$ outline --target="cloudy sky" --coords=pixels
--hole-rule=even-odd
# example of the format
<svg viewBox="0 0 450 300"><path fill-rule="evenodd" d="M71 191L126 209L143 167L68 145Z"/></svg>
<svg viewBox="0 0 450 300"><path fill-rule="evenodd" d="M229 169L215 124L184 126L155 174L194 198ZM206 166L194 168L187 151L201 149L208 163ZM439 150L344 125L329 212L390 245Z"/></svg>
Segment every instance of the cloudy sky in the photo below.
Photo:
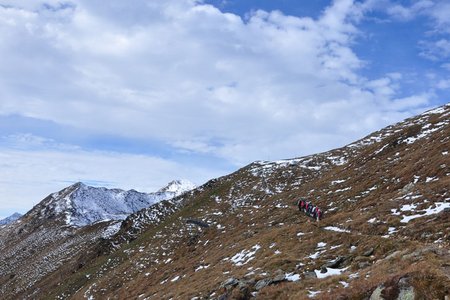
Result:
<svg viewBox="0 0 450 300"><path fill-rule="evenodd" d="M338 0L334 1L264 0L136 0L132 1L116 0L0 0L0 217L16 211L25 212L47 195L77 181L93 185L153 192L174 178L184 178L200 184L211 178L224 175L254 160L271 160L296 157L340 147L385 126L449 101L450 79L450 1Z"/></svg>

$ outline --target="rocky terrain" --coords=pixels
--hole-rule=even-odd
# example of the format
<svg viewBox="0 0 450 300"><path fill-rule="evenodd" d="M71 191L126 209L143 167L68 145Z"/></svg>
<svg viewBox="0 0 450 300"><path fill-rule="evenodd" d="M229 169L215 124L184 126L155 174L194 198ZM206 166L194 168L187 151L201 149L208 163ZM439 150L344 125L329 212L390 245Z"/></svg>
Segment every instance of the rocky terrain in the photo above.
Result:
<svg viewBox="0 0 450 300"><path fill-rule="evenodd" d="M345 147L306 157L272 162L255 162L229 175L215 179L182 195L155 204L131 214L124 221L117 221L115 233L105 234L107 226L97 223L79 228L67 225L67 218L46 220L45 227L52 234L39 235L39 216L27 214L19 220L21 225L0 230L1 260L7 262L0 267L1 298L96 299L419 299L443 299L450 294L450 119L450 104L383 129ZM319 223L298 210L294 204L300 197L311 201L324 211L324 217ZM56 244L51 251L32 252L37 242L41 248ZM16 261L25 255L27 266ZM44 201L38 209L46 209L50 204ZM43 276L33 276L31 269Z"/></svg>
<svg viewBox="0 0 450 300"><path fill-rule="evenodd" d="M111 189L91 187L79 182L47 197L26 214L13 222L9 222L0 228L0 259L2 263L0 267L0 298L9 297L23 293L31 297L28 292L36 283L72 260L75 269L83 266L82 258L86 255L85 250L96 245L100 242L114 234L119 230L121 221L131 214L163 200L170 199L183 193L194 187L191 183L184 181L174 181L155 193L140 193L134 190L126 191L118 189Z"/></svg>

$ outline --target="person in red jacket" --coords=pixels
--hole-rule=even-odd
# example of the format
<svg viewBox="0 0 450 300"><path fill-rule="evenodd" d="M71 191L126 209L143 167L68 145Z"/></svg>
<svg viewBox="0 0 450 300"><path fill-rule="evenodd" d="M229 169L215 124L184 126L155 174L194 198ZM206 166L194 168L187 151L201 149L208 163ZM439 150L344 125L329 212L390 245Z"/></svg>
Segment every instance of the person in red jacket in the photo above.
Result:
<svg viewBox="0 0 450 300"><path fill-rule="evenodd" d="M297 203L297 204L299 211L301 211L305 209L306 204L304 200L300 199Z"/></svg>

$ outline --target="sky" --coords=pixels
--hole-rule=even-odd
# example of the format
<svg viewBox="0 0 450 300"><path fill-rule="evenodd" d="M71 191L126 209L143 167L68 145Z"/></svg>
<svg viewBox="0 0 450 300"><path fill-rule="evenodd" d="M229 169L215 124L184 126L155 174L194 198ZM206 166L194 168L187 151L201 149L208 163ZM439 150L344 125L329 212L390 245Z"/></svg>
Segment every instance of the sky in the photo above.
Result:
<svg viewBox="0 0 450 300"><path fill-rule="evenodd" d="M115 187L150 192L155 191L173 179L187 179L197 184L227 174L256 160L273 160L303 156L340 147L393 123L449 102L450 80L450 1L338 0L333 1L265 0L133 0L65 0L0 0L0 218L17 211L24 213L49 194L79 181L95 186Z"/></svg>

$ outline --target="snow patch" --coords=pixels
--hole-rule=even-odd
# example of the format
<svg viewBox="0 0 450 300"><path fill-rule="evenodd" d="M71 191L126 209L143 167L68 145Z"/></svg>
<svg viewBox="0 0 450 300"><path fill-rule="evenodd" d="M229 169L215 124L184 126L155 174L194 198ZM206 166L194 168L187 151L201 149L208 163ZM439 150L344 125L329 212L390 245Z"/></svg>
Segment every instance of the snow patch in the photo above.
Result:
<svg viewBox="0 0 450 300"><path fill-rule="evenodd" d="M317 278L321 279L326 277L339 275L344 272L344 271L348 269L348 267L340 269L329 268L325 268L327 269L327 272L323 273L321 273L321 270L314 270L314 271L316 274Z"/></svg>
<svg viewBox="0 0 450 300"><path fill-rule="evenodd" d="M317 244L317 248L322 248L326 246L328 244L324 242L320 242Z"/></svg>
<svg viewBox="0 0 450 300"><path fill-rule="evenodd" d="M121 222L117 222L110 225L104 230L102 234L102 238L106 238L105 239L110 237L117 233L120 229L121 225Z"/></svg>
<svg viewBox="0 0 450 300"><path fill-rule="evenodd" d="M300 280L300 276L299 274L291 273L286 273L285 275L285 279L288 281L295 282Z"/></svg>
<svg viewBox="0 0 450 300"><path fill-rule="evenodd" d="M407 223L412 220L418 218L427 216L440 213L442 211L447 208L450 208L450 202L435 202L435 207L431 206L428 208L424 210L421 211L424 213L420 214L413 215L407 216L401 216L403 217L401 221L399 222L403 223Z"/></svg>
<svg viewBox="0 0 450 300"><path fill-rule="evenodd" d="M350 231L345 229L343 229L333 226L328 226L324 228L326 230L338 232L341 232L350 233Z"/></svg>
<svg viewBox="0 0 450 300"><path fill-rule="evenodd" d="M257 244L250 249L252 250L245 250L245 249L238 253L233 256L230 260L237 266L241 266L246 264L250 261L254 259L254 256L257 251L261 248L261 246Z"/></svg>
<svg viewBox="0 0 450 300"><path fill-rule="evenodd" d="M309 298L313 298L322 292L320 291L308 291L308 296Z"/></svg>

